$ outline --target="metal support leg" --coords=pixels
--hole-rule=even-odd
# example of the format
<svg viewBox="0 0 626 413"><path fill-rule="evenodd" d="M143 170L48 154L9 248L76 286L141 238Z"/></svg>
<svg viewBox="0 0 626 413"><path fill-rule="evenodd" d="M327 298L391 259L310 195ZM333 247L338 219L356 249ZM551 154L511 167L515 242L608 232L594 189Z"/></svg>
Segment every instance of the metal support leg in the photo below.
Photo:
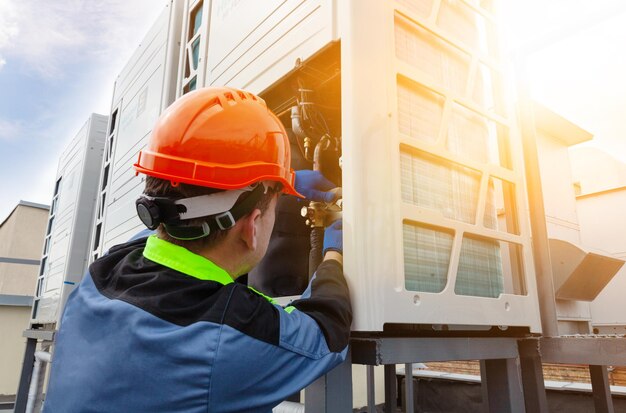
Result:
<svg viewBox="0 0 626 413"><path fill-rule="evenodd" d="M520 363L525 405L528 412L545 413L549 413L543 374L541 356L539 350L539 341L535 339L519 340L518 345L520 356Z"/></svg>
<svg viewBox="0 0 626 413"><path fill-rule="evenodd" d="M305 389L305 409L307 413L323 413L328 412L347 413L351 413L353 409L352 392L352 370L350 352L345 361L334 369L314 382Z"/></svg>
<svg viewBox="0 0 626 413"><path fill-rule="evenodd" d="M38 340L33 338L28 338L26 344L20 379L17 391L17 396L14 408L14 413L24 413L26 407L30 382L34 365L34 355Z"/></svg>
<svg viewBox="0 0 626 413"><path fill-rule="evenodd" d="M412 376L413 364L408 362L405 366L405 413L414 413L414 405L413 400L414 396L413 381L413 374Z"/></svg>
<svg viewBox="0 0 626 413"><path fill-rule="evenodd" d="M396 411L397 399L397 384L396 365L392 364L387 364L389 365L384 365L384 376L385 394L385 398L384 413L392 413Z"/></svg>
<svg viewBox="0 0 626 413"><path fill-rule="evenodd" d="M596 413L614 413L613 401L612 400L607 368L606 366L594 365L590 365L589 368L590 372L594 404Z"/></svg>
<svg viewBox="0 0 626 413"><path fill-rule="evenodd" d="M375 392L375 387L374 366L368 365L366 368L367 393L367 413L376 413Z"/></svg>
<svg viewBox="0 0 626 413"><path fill-rule="evenodd" d="M480 364L481 368L481 378L484 410L489 413L524 413L525 411L521 381L519 374L518 367L515 359L496 359L494 360L481 360Z"/></svg>

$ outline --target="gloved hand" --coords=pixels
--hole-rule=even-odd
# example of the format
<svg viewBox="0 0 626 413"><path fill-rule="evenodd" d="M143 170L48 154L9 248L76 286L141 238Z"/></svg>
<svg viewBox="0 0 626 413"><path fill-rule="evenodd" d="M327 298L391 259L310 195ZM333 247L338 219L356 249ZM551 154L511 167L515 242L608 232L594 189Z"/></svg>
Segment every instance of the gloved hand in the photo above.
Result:
<svg viewBox="0 0 626 413"><path fill-rule="evenodd" d="M334 201L337 195L328 191L335 188L336 186L322 175L322 173L318 171L308 170L300 170L295 172L296 176L295 181L295 189L309 200L314 201L327 202L329 203Z"/></svg>
<svg viewBox="0 0 626 413"><path fill-rule="evenodd" d="M327 251L335 251L343 255L343 246L342 219L338 219L325 229L324 235L323 248L323 255L325 255Z"/></svg>

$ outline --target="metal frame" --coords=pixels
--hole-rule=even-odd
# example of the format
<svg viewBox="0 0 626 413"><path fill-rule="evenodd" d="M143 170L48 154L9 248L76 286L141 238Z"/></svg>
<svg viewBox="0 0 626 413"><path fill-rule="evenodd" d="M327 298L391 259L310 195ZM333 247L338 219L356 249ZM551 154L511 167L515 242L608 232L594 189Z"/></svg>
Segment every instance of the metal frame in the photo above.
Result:
<svg viewBox="0 0 626 413"><path fill-rule="evenodd" d="M396 370L394 365L384 365L384 375L385 397L385 413L394 412L396 408L397 390L397 385L398 383L396 374Z"/></svg>
<svg viewBox="0 0 626 413"><path fill-rule="evenodd" d="M30 383L34 366L34 355L38 340L34 338L29 337L26 342L25 350L22 367L20 378L16 395L16 400L14 406L14 412L19 413L23 413L26 408L28 394L28 390Z"/></svg>
<svg viewBox="0 0 626 413"><path fill-rule="evenodd" d="M510 358L505 359L487 360L480 360L481 381L484 409L489 412L509 412L522 413L526 411L523 397L522 384L516 359Z"/></svg>
<svg viewBox="0 0 626 413"><path fill-rule="evenodd" d="M186 0L184 3L183 19L181 32L182 42L179 54L179 70L177 76L177 96L181 96L188 92L205 85L206 64L207 60L208 32L211 2L202 0ZM190 33L191 15L201 9L202 14L200 27L196 33ZM195 69L193 63L193 44L198 41L198 59ZM189 69L189 75L185 76L187 66ZM195 86L190 86L195 78Z"/></svg>
<svg viewBox="0 0 626 413"><path fill-rule="evenodd" d="M521 377L518 368L517 361L518 353L518 338L352 338L351 343L352 363L370 366L385 365L385 409L389 412L394 412L397 392L395 376L395 364L405 364L404 406L407 412L412 412L414 408L413 398L412 363L455 360L481 360L481 373L486 412L503 413L521 413L525 411ZM374 411L374 398L368 397L368 411ZM373 394L373 380L368 380L368 395ZM342 383L342 387L351 386L351 380ZM350 410L327 410L341 412Z"/></svg>
<svg viewBox="0 0 626 413"><path fill-rule="evenodd" d="M537 340L521 340L519 344L520 362L522 381L525 403L528 411L537 413L548 412L548 407L541 360L541 356Z"/></svg>
<svg viewBox="0 0 626 413"><path fill-rule="evenodd" d="M541 366L541 361L558 364L588 364L590 369L593 399L596 413L614 413L614 408L608 378L607 365L626 365L626 339L622 336L579 336L545 337L520 340L520 356L524 388L524 395L527 406L532 407L532 412L543 413L548 412Z"/></svg>
<svg viewBox="0 0 626 413"><path fill-rule="evenodd" d="M613 413L614 411L608 375L607 367L605 366L590 365L589 367L590 371L594 404L596 412L602 412Z"/></svg>
<svg viewBox="0 0 626 413"><path fill-rule="evenodd" d="M626 338L621 336L565 336L550 338L470 338L422 338L394 337L352 338L349 357L342 365L306 388L306 412L352 412L352 388L351 363L367 365L367 412L375 412L373 366L385 365L385 412L395 412L398 389L396 364L405 364L405 382L403 388L403 411L414 412L412 369L412 363L459 360L480 360L482 393L485 412L502 413L549 413L542 367L542 362L570 364L588 364L590 369L593 399L596 413L614 413L606 365L626 365Z"/></svg>

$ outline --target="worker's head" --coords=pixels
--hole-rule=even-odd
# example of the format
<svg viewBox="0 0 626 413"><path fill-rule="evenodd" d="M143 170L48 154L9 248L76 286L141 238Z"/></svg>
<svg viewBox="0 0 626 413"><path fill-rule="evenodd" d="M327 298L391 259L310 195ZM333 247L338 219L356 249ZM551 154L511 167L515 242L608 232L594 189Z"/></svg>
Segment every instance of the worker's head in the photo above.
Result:
<svg viewBox="0 0 626 413"><path fill-rule="evenodd" d="M280 121L266 106L263 100L248 92L227 88L205 88L187 94L175 102L161 115L154 128L145 149L141 151L134 169L147 175L145 195L136 202L140 218L149 228L158 229L160 237L193 250L211 248L227 238L231 229L237 227L245 235L256 235L247 241L261 260L274 222L274 211L277 194L281 192L298 195L293 186L294 174L290 167L290 149L287 135Z"/></svg>

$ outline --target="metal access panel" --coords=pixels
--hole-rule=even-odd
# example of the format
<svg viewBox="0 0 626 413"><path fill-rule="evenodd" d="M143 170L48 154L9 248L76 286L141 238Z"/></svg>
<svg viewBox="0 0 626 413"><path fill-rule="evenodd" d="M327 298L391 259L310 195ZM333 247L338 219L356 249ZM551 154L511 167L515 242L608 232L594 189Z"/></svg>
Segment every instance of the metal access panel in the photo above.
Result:
<svg viewBox="0 0 626 413"><path fill-rule="evenodd" d="M91 245L91 259L94 260L115 245L125 242L144 227L135 212L135 201L143 190L144 177L136 176L132 165L136 162L139 152L145 145L153 126L161 112L174 100L179 56L179 44L182 4L176 0L168 3L116 80L110 119L107 131L106 151L102 164L102 177L99 184L98 204L94 235Z"/></svg>
<svg viewBox="0 0 626 413"><path fill-rule="evenodd" d="M506 69L499 59L494 12L490 1L468 1L408 0L388 1L366 0L339 3L342 50L343 191L344 201L344 267L352 292L356 331L381 331L410 323L463 329L518 326L541 331L533 264L520 135L507 92Z"/></svg>
<svg viewBox="0 0 626 413"><path fill-rule="evenodd" d="M296 66L297 62L308 58L338 36L337 21L333 18L336 14L336 0L268 0L264 1L248 0L187 0L183 29L185 36L185 52L181 54L180 95L196 88L211 85L236 87L259 93Z"/></svg>
<svg viewBox="0 0 626 413"><path fill-rule="evenodd" d="M55 187L50 212L40 270L33 307L31 324L46 324L57 323L62 309L68 296L82 278L88 262L89 254L88 247L92 232L92 227L100 168L106 134L107 116L92 114L85 124L68 145L61 156L55 182Z"/></svg>

